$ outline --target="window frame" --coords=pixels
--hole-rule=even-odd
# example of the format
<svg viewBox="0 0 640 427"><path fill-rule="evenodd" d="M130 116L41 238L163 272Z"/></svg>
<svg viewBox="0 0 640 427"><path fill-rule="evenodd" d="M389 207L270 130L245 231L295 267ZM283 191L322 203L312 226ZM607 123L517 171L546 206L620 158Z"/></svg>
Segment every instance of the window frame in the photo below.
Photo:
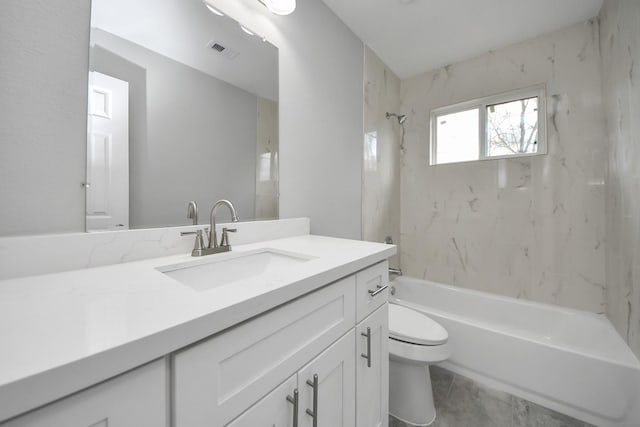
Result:
<svg viewBox="0 0 640 427"><path fill-rule="evenodd" d="M471 100L432 109L430 113L429 166L447 165L474 162L486 160L493 160L535 156L547 154L547 142L546 85L538 85ZM537 152L494 156L487 156L488 148L487 121L487 107L491 105L511 102L534 97L538 97L538 125ZM479 109L479 127L478 131L479 155L478 159L444 163L437 163L437 119L441 116L475 109Z"/></svg>

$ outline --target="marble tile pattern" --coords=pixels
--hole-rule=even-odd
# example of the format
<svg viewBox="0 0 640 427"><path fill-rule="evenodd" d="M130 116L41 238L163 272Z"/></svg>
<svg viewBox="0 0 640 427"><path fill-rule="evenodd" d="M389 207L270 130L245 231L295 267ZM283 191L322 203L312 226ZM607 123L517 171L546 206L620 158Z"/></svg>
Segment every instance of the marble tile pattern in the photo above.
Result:
<svg viewBox="0 0 640 427"><path fill-rule="evenodd" d="M469 379L437 366L432 365L430 369L436 410L436 419L432 426L437 427L587 427L593 427L591 425L506 393L490 389ZM413 427L390 417L389 416L389 427Z"/></svg>
<svg viewBox="0 0 640 427"><path fill-rule="evenodd" d="M35 275L53 273L122 263L191 252L195 239L193 235L181 236L180 232L201 229L206 225L90 233L77 233L12 237L0 237L0 280ZM239 230L230 237L231 245L237 245L309 234L310 222L308 218L284 219L283 220L243 222L233 223L233 227ZM218 232L230 224L217 224Z"/></svg>
<svg viewBox="0 0 640 427"><path fill-rule="evenodd" d="M605 309L605 242L604 189L606 145L605 121L602 103L598 20L593 20L401 81L401 111L408 113L404 146L401 158L401 264L406 275L505 295L602 313ZM434 108L539 84L546 84L548 154L531 157L429 166L429 113Z"/></svg>
<svg viewBox="0 0 640 427"><path fill-rule="evenodd" d="M600 16L603 84L603 96L606 114L609 145L608 162L608 173L606 181L606 231L608 240L606 262L607 294L607 314L616 328L627 341L636 355L640 358L640 167L640 57L640 3L636 0L605 0Z"/></svg>
<svg viewBox="0 0 640 427"><path fill-rule="evenodd" d="M402 129L395 118L387 119L385 112L400 113L400 80L376 55L371 49L365 48L364 80L364 143L363 204L363 238L368 241L381 242L390 235L397 244L400 240L400 146ZM398 255L390 259L390 266L398 266Z"/></svg>

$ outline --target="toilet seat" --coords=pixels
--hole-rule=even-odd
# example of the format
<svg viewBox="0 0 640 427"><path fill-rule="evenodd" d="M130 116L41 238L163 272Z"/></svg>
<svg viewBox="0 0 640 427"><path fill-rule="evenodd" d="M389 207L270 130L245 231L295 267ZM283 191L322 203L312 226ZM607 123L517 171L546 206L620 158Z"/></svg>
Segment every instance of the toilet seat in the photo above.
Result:
<svg viewBox="0 0 640 427"><path fill-rule="evenodd" d="M448 332L439 324L425 315L417 311L401 305L389 303L389 337L395 340L401 341L409 344L425 346L436 346L445 344L448 340Z"/></svg>

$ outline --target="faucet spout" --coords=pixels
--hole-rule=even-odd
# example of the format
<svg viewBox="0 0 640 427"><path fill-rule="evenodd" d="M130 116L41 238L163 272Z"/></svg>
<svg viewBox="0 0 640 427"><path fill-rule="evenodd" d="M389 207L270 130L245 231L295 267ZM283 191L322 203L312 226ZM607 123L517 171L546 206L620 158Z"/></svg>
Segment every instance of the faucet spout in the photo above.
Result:
<svg viewBox="0 0 640 427"><path fill-rule="evenodd" d="M193 220L193 225L197 225L198 223L198 210L197 205L195 201L191 201L188 203L188 207L187 218Z"/></svg>
<svg viewBox="0 0 640 427"><path fill-rule="evenodd" d="M223 199L216 202L212 208L210 214L210 224L209 237L208 248L218 248L219 244L217 240L216 223L215 213L218 206L224 205L228 208L231 214L231 222L238 222L239 220L234 205L228 200Z"/></svg>

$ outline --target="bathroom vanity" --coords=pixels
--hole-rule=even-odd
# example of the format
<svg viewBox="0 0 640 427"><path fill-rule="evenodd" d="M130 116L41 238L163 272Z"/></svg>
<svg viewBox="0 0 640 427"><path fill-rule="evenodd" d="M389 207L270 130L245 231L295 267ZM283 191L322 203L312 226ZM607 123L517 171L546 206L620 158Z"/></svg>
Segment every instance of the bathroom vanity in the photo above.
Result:
<svg viewBox="0 0 640 427"><path fill-rule="evenodd" d="M395 246L307 235L235 246L233 252L198 258L180 255L102 267L0 281L0 335L3 345L0 362L0 423L4 426L90 427L105 426L170 426L183 427L212 426L387 426L388 403L388 265L386 259L395 253Z"/></svg>

